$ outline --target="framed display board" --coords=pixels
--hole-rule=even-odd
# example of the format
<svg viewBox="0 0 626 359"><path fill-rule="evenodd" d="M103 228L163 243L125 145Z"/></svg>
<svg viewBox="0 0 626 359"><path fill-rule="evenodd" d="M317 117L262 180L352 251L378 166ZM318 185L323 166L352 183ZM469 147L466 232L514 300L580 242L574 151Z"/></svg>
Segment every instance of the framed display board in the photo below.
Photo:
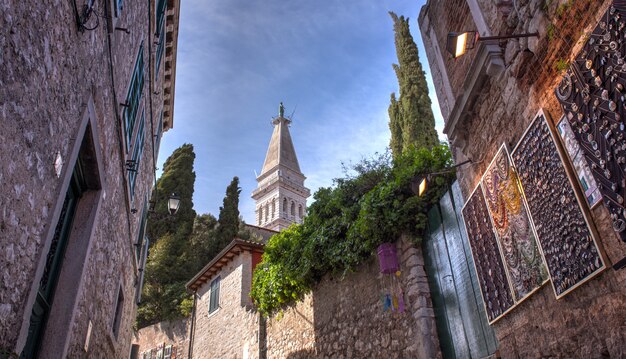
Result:
<svg viewBox="0 0 626 359"><path fill-rule="evenodd" d="M511 158L519 176L532 221L537 234L537 239L541 246L552 284L557 299L567 294L578 286L603 270L605 265L587 218L579 202L563 164L560 154L555 142L554 134L546 120L545 114L541 110L526 131L511 154Z"/></svg>
<svg viewBox="0 0 626 359"><path fill-rule="evenodd" d="M483 192L479 184L466 202L462 210L462 214L471 250L484 304L486 311L488 322L492 324L514 306L514 301L500 252L492 223L486 205Z"/></svg>
<svg viewBox="0 0 626 359"><path fill-rule="evenodd" d="M489 213L495 230L512 291L516 302L522 301L543 285L548 279L547 269L538 245L532 222L527 209L516 171L511 162L506 146L503 144L487 169L482 179L481 185Z"/></svg>
<svg viewBox="0 0 626 359"><path fill-rule="evenodd" d="M591 172L597 184L604 203L610 213L613 229L622 241L626 241L626 130L625 126L626 106L626 48L624 39L626 35L626 10L620 7L611 6L603 16L561 81L556 90L556 95L571 127L575 140L581 149L583 155L591 167Z"/></svg>

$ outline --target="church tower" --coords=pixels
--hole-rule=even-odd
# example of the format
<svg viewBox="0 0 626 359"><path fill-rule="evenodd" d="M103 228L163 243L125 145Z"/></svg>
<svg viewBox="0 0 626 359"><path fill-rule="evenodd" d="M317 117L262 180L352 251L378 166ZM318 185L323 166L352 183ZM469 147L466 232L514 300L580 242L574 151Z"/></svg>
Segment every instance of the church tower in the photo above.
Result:
<svg viewBox="0 0 626 359"><path fill-rule="evenodd" d="M284 117L284 108L281 101L278 116L272 120L274 127L273 131L261 173L257 178L258 188L252 192L252 197L256 202L256 225L273 230L279 231L293 223L302 223L303 219L306 214L306 201L310 194L310 190L304 186L305 177L301 172L289 130L290 119Z"/></svg>

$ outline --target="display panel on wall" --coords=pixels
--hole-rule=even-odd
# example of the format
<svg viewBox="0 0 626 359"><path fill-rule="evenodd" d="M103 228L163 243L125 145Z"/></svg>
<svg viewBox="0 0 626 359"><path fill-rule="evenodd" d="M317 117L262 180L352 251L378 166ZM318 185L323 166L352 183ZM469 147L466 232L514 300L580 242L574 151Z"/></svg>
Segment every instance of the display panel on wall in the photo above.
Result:
<svg viewBox="0 0 626 359"><path fill-rule="evenodd" d="M593 234L588 223L588 219L583 212L564 167L548 123L543 112L541 110L526 131L510 155L519 176L532 220L543 252L553 288L557 298L564 296L579 285L602 271L605 267Z"/></svg>
<svg viewBox="0 0 626 359"><path fill-rule="evenodd" d="M594 177L581 149L569 122L565 117L562 117L556 127L567 152L567 155L573 165L577 175L578 180L585 194L585 198L590 208L592 208L601 201L602 197Z"/></svg>
<svg viewBox="0 0 626 359"><path fill-rule="evenodd" d="M513 306L514 302L498 246L493 226L488 213L483 193L479 185L474 191L466 203L462 210L463 217L476 270L488 320L490 324L497 320Z"/></svg>
<svg viewBox="0 0 626 359"><path fill-rule="evenodd" d="M626 241L626 210L625 206L626 186L626 133L625 129L626 59L626 11L612 5L603 16L584 46L564 76L556 91L556 95L573 130L574 136L591 167L591 171L597 183L605 205L610 213L613 228L622 241Z"/></svg>
<svg viewBox="0 0 626 359"><path fill-rule="evenodd" d="M527 210L516 172L512 165L506 146L502 145L495 157L483 176L481 185L483 189L486 202L498 239L516 303L523 300L543 285L548 278L548 273L536 240L536 236Z"/></svg>

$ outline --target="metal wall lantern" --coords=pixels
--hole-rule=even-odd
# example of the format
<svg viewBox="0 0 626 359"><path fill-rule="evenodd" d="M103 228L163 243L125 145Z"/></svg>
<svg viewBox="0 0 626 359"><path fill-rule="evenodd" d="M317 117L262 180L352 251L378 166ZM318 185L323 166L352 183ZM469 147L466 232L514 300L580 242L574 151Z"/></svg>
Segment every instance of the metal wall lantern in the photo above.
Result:
<svg viewBox="0 0 626 359"><path fill-rule="evenodd" d="M411 182L411 189L414 194L419 196L419 197L423 196L427 189L428 189L428 185L436 175L438 175L450 173L456 170L456 168L470 163L475 163L470 159L455 165L436 172L426 173L415 176Z"/></svg>
<svg viewBox="0 0 626 359"><path fill-rule="evenodd" d="M168 210L170 214L171 215L172 215L176 214L180 206L180 198L177 193L173 193L169 196L168 201Z"/></svg>
<svg viewBox="0 0 626 359"><path fill-rule="evenodd" d="M467 31L463 32L452 32L448 33L446 47L447 50L455 59L465 54L469 50L473 49L479 41L483 41L502 40L515 38L536 37L540 36L537 32L533 33L516 34L499 36L489 36L481 37L477 31Z"/></svg>

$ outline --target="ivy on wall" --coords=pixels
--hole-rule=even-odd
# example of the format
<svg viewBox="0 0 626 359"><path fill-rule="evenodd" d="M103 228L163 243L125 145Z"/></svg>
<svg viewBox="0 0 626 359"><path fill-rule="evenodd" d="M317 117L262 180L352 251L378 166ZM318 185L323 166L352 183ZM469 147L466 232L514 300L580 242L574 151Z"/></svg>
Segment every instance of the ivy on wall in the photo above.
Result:
<svg viewBox="0 0 626 359"><path fill-rule="evenodd" d="M254 274L251 295L261 313L269 315L300 299L307 293L327 274L341 276L353 270L370 257L381 243L395 241L403 234L409 234L415 244L419 244L427 224L427 210L444 194L454 177L454 173L434 176L425 195L419 198L411 190L411 181L422 174L440 171L453 163L447 144L441 144L429 150L410 148L392 162L388 155L360 162L352 168L352 174L347 174L344 178L336 179L333 187L319 189L314 196L314 203L308 208L308 215L302 224L295 224L272 237L266 246L262 261L257 267Z"/></svg>

